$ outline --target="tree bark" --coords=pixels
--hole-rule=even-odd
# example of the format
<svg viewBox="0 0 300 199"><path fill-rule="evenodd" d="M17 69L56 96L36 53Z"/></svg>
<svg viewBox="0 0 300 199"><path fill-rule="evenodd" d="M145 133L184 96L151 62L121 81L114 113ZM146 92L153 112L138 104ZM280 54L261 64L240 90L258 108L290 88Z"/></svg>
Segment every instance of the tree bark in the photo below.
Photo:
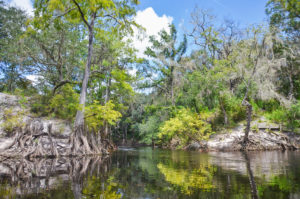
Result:
<svg viewBox="0 0 300 199"><path fill-rule="evenodd" d="M109 102L108 101L110 100L110 95L111 79L111 74L109 70L109 72L107 82L105 94L105 104ZM109 129L109 125L106 121L105 123L105 131L104 129L105 138L110 134Z"/></svg>
<svg viewBox="0 0 300 199"><path fill-rule="evenodd" d="M248 141L248 138L251 126L252 114L252 106L246 99L244 102L245 107L246 105L247 117L247 124L245 129L245 133L243 141L244 148L245 147Z"/></svg>
<svg viewBox="0 0 300 199"><path fill-rule="evenodd" d="M87 63L85 69L84 77L83 79L81 91L80 95L79 104L81 106L79 110L77 111L75 121L75 128L79 127L84 125L84 109L86 100L87 90L88 83L90 74L92 57L93 53L93 49L94 29L94 22L96 17L96 13L93 13L92 15L92 19L90 25L88 26L89 36L88 52Z"/></svg>
<svg viewBox="0 0 300 199"><path fill-rule="evenodd" d="M220 103L221 107L224 117L224 123L226 127L228 124L228 117L225 109L224 106L223 102Z"/></svg>
<svg viewBox="0 0 300 199"><path fill-rule="evenodd" d="M172 106L175 106L174 95L174 73L173 75L174 71L174 66L171 66L171 75L170 79L171 89L171 100Z"/></svg>
<svg viewBox="0 0 300 199"><path fill-rule="evenodd" d="M288 75L289 83L289 91L288 96L289 100L292 100L293 98L293 93L294 87L292 77L292 72L290 71Z"/></svg>

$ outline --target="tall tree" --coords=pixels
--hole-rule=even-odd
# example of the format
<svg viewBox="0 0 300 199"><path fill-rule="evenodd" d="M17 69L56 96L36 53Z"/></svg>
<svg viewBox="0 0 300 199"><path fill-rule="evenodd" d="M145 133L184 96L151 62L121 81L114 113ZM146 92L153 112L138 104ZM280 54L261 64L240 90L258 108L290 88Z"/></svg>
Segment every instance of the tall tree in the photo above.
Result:
<svg viewBox="0 0 300 199"><path fill-rule="evenodd" d="M195 45L200 48L198 52L201 57L202 57L202 61L203 65L206 65L206 67L211 67L213 64L214 59L218 58L219 57L221 53L220 52L219 46L221 42L218 35L220 33L217 32L213 23L214 16L210 14L207 10L199 9L201 8L196 7L194 11L192 12L191 17L191 23L193 27L192 31L188 34L192 39Z"/></svg>
<svg viewBox="0 0 300 199"><path fill-rule="evenodd" d="M84 52L83 50L85 45L82 41L82 35L79 26L76 26L69 23L63 23L62 21L58 21L59 25L51 24L46 29L40 29L36 28L30 24L27 26L29 27L23 39L22 56L31 60L32 64L26 69L38 77L42 77L39 82L49 86L54 96L57 89L66 84L75 84L79 79L80 74L79 74L82 57L84 57Z"/></svg>
<svg viewBox="0 0 300 199"><path fill-rule="evenodd" d="M75 0L62 0L64 1L56 0L36 0L34 4L35 9L35 16L33 23L43 28L49 26L49 23L58 21L59 20L63 22L68 21L81 26L82 33L88 39L86 61L81 87L79 103L80 107L77 112L74 124L75 128L75 133L72 139L72 151L75 153L79 152L82 153L92 153L91 147L87 139L84 134L85 133L84 126L84 110L87 96L87 92L90 75L91 70L95 39L97 34L105 34L105 31L116 31L121 33L123 31L130 30L132 24L136 24L129 17L135 14L135 9L130 5L134 5L138 4L138 0L97 0L93 1Z"/></svg>
<svg viewBox="0 0 300 199"><path fill-rule="evenodd" d="M183 56L186 51L187 45L187 39L185 35L182 42L180 42L177 47L177 32L173 23L170 27L170 34L164 30L159 33L160 37L158 41L154 36L150 37L150 41L152 44L152 46L147 48L145 52L146 55L154 59L149 62L150 66L152 61L153 64L152 67L159 78L155 79L152 83L156 86L160 87L162 89L170 95L172 107L175 105L175 89L174 91L175 85L176 71L179 67L179 64Z"/></svg>
<svg viewBox="0 0 300 199"><path fill-rule="evenodd" d="M258 99L263 100L276 99L284 105L288 106L289 104L288 100L279 92L277 85L278 78L277 73L281 66L282 62L281 58L276 58L274 55L274 42L278 41L279 39L276 34L266 31L261 27L253 27L247 30L247 35L245 39L238 43L235 47L234 53L237 55L234 64L235 69L232 75L237 77L243 81L240 82L244 88L241 95L243 98L242 105L246 107L247 113L247 123L243 142L245 147L248 142L248 137L250 130L252 118L252 108L251 99Z"/></svg>
<svg viewBox="0 0 300 199"><path fill-rule="evenodd" d="M20 36L24 33L25 27L25 23L27 19L25 12L17 8L5 5L3 1L0 1L0 63L0 90L4 90L12 92L18 87L26 88L29 83L25 76L23 75L22 70L23 69L22 65L26 65L27 60L20 56L20 47L21 43Z"/></svg>
<svg viewBox="0 0 300 199"><path fill-rule="evenodd" d="M127 17L135 14L135 10L132 6L131 8L129 3L139 4L137 0L130 1L128 0L117 1L111 0L101 0L91 1L87 2L82 0L67 0L63 1L53 0L48 1L42 0L36 0L35 3L36 12L34 13L37 19L41 13L44 18L52 18L63 17L67 20L83 24L88 35L88 47L86 66L85 66L81 89L79 104L81 105L81 109L77 111L75 122L75 128L79 127L84 125L84 108L86 100L88 83L92 64L93 48L95 35L102 31L106 24L111 24L112 29L115 23L120 24L123 28L127 25L131 23ZM128 25L127 28L131 28Z"/></svg>
<svg viewBox="0 0 300 199"><path fill-rule="evenodd" d="M270 25L275 26L276 26L282 29L287 33L298 38L299 40L300 36L300 31L299 33L300 25L300 4L298 0L269 0L267 4L266 12L270 17Z"/></svg>

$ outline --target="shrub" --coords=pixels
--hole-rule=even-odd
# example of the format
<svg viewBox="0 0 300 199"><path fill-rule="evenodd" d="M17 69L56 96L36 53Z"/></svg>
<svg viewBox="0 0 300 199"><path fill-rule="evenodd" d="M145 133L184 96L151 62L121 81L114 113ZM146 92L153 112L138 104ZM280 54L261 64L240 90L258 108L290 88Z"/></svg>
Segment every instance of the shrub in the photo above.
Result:
<svg viewBox="0 0 300 199"><path fill-rule="evenodd" d="M288 108L281 107L278 109L266 114L266 117L270 120L279 123L283 124L290 129L295 130L293 129L300 128L300 100L298 100L297 103L293 104L290 108L286 109Z"/></svg>
<svg viewBox="0 0 300 199"><path fill-rule="evenodd" d="M220 107L219 107L222 117L224 117L222 109L222 105L223 106L226 112L228 119L229 125L232 125L246 118L246 111L244 107L242 105L242 100L228 93L224 93L219 97L219 101Z"/></svg>
<svg viewBox="0 0 300 199"><path fill-rule="evenodd" d="M3 122L1 125L1 126L6 133L11 133L15 130L24 127L25 123L23 121L24 111L15 111L11 108L4 110L3 118Z"/></svg>
<svg viewBox="0 0 300 199"><path fill-rule="evenodd" d="M269 99L271 100L256 100L255 102L259 108L264 110L268 112L271 112L278 109L279 107L280 109L280 102L278 100L274 99Z"/></svg>
<svg viewBox="0 0 300 199"><path fill-rule="evenodd" d="M52 92L49 90L45 89L43 92L43 94L39 94L35 95L30 98L30 102L31 112L35 113L38 116L45 116L49 115L50 111L49 109L49 105L50 101L53 96L52 97Z"/></svg>
<svg viewBox="0 0 300 199"><path fill-rule="evenodd" d="M94 101L94 103L90 105L85 108L85 121L88 128L91 131L97 132L104 124L106 122L111 125L115 125L116 122L121 118L122 114L114 109L115 105L112 101L108 101L105 105L101 105L98 101Z"/></svg>
<svg viewBox="0 0 300 199"><path fill-rule="evenodd" d="M78 109L79 105L79 96L74 90L71 85L67 84L62 87L61 88L57 94L50 100L49 105L49 111L54 115L52 116L57 117L63 119L72 120L74 117Z"/></svg>
<svg viewBox="0 0 300 199"><path fill-rule="evenodd" d="M208 139L212 133L211 126L206 120L210 115L205 113L199 114L193 112L188 109L182 108L184 109L179 110L176 115L172 118L168 120L163 123L159 130L158 138L160 138L162 142L170 142L171 139L176 137L180 139L181 147L182 147L191 141L200 141Z"/></svg>
<svg viewBox="0 0 300 199"><path fill-rule="evenodd" d="M298 100L297 103L292 105L288 111L286 115L287 121L287 127L292 129L293 131L296 128L300 128L300 100Z"/></svg>
<svg viewBox="0 0 300 199"><path fill-rule="evenodd" d="M141 137L141 142L145 143L146 144L150 144L155 140L157 139L157 135L159 128L160 123L160 119L158 116L152 115L154 116L151 116L144 122L140 124L138 124L139 133L139 137Z"/></svg>

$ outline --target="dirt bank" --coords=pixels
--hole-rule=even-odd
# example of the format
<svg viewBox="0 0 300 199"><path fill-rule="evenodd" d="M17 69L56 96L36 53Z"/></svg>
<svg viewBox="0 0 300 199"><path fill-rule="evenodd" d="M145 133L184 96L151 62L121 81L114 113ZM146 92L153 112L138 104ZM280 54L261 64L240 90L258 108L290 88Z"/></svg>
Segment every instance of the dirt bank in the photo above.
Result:
<svg viewBox="0 0 300 199"><path fill-rule="evenodd" d="M279 126L273 124L271 125L267 125L263 122L258 125L257 123L253 122L257 129L251 131L249 134L249 141L246 147L247 150L293 150L300 149L300 135L296 133L292 132L281 132ZM233 129L228 130L218 134L213 135L209 140L200 143L194 142L189 145L184 148L190 150L197 150L220 151L238 151L242 150L242 144L244 133L245 126L241 125Z"/></svg>

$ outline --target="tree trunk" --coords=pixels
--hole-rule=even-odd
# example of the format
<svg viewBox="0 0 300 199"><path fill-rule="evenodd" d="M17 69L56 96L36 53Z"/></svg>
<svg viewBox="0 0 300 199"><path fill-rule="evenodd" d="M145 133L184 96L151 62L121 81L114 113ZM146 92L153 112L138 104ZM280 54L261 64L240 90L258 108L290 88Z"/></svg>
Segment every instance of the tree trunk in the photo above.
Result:
<svg viewBox="0 0 300 199"><path fill-rule="evenodd" d="M224 105L222 102L220 103L221 107L224 117L224 123L226 127L228 124L228 117L226 111L224 107Z"/></svg>
<svg viewBox="0 0 300 199"><path fill-rule="evenodd" d="M93 42L94 36L93 31L94 21L96 16L94 14L94 18L92 20L88 30L89 30L89 36L88 53L87 62L83 79L81 91L80 95L79 104L81 106L79 110L77 111L75 121L75 128L79 127L84 125L84 109L86 100L87 90L88 83L90 74L91 64L93 52Z"/></svg>
<svg viewBox="0 0 300 199"><path fill-rule="evenodd" d="M294 87L292 77L292 72L290 71L288 75L289 83L289 91L288 96L289 100L292 100L293 98L293 93Z"/></svg>
<svg viewBox="0 0 300 199"><path fill-rule="evenodd" d="M174 71L174 66L171 66L171 75L170 79L171 89L171 100L172 106L175 106L174 95L174 73L173 75Z"/></svg>
<svg viewBox="0 0 300 199"><path fill-rule="evenodd" d="M252 106L246 99L244 102L245 107L246 105L247 117L247 124L245 129L245 133L243 141L244 148L245 147L248 141L248 138L251 126L251 122L252 118L251 120L252 112Z"/></svg>
<svg viewBox="0 0 300 199"><path fill-rule="evenodd" d="M107 83L106 87L105 96L105 104L109 102L108 101L110 100L110 95L111 79L111 74L109 70L108 78L106 83ZM106 121L105 123L105 131L104 129L105 138L110 134L109 129L109 125Z"/></svg>

